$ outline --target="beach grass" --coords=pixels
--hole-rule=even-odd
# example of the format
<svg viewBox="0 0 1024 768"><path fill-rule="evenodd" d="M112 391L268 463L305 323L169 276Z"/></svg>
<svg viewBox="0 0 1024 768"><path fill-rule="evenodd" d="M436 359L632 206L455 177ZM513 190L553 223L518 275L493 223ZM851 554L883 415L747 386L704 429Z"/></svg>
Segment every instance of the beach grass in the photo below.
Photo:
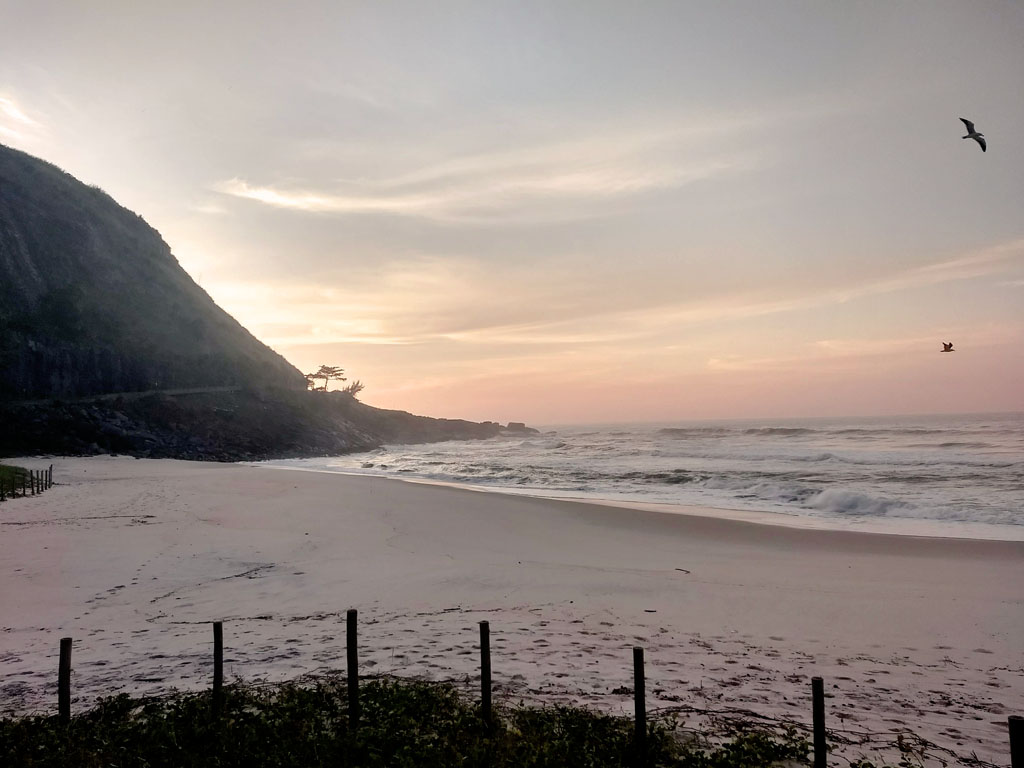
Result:
<svg viewBox="0 0 1024 768"><path fill-rule="evenodd" d="M349 726L345 681L331 676L310 681L266 686L228 685L219 716L213 717L211 693L179 693L157 698L134 699L124 694L107 699L63 725L52 715L0 720L0 763L11 768L77 765L83 768L106 766L281 766L369 766L410 767L487 766L494 768L536 766L635 766L632 719L595 713L578 707L500 707L490 728L482 721L478 706L461 695L452 684L377 679L360 685L361 716L357 728ZM656 719L649 724L646 765L712 768L808 764L808 743L796 733L772 734L757 730L739 732L723 743L713 744L677 729L675 720Z"/></svg>

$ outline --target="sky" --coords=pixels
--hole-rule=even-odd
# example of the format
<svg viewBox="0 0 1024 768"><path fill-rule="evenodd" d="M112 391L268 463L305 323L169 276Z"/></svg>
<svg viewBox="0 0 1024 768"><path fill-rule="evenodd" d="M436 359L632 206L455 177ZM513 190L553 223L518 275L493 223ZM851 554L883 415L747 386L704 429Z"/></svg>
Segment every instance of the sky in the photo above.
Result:
<svg viewBox="0 0 1024 768"><path fill-rule="evenodd" d="M363 402L435 416L543 424L1023 410L1024 389L1024 0L637 2L188 2L0 0L0 142L36 155L105 190L160 231L181 264L218 304L304 372L336 364L364 384ZM989 141L987 153L964 136L960 116L973 120ZM942 341L954 341L956 354L941 354Z"/></svg>

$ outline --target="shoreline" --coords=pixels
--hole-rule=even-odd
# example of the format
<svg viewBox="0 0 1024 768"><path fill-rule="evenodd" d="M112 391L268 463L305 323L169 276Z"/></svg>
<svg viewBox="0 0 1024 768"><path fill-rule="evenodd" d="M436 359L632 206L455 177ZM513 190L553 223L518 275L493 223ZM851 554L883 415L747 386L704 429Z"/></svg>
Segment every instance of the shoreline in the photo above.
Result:
<svg viewBox="0 0 1024 768"><path fill-rule="evenodd" d="M514 487L489 486L412 476L293 466L270 463L277 460L236 462L241 465L262 468L385 479L414 484L441 487L516 497L524 497L653 512L660 514L707 517L761 525L804 529L918 538L958 539L977 541L995 541L1024 542L1024 526L987 523L953 522L915 518L883 518L861 517L853 520L777 511L752 510L691 504L552 494L532 489L520 490Z"/></svg>
<svg viewBox="0 0 1024 768"><path fill-rule="evenodd" d="M489 620L497 698L582 705L610 713L630 710L631 647L646 648L649 710L681 707L723 718L744 709L769 719L809 723L809 677L821 674L829 689L830 727L847 734L915 732L948 750L1006 764L1006 715L1024 712L1024 669L1020 668L1024 622L1018 587L1024 580L1024 542L896 536L800 528L496 493L327 472L269 472L262 466L99 457L54 459L56 485L39 496L0 505L0 566L8 576L0 593L0 657L6 671L0 688L0 713L52 710L58 638L75 638L73 708L78 712L98 696L209 687L210 621L225 621L226 678L282 680L345 666L344 614L348 607L360 609L360 664L364 673L471 681L476 670L477 621ZM875 754L865 746L846 745L838 755Z"/></svg>

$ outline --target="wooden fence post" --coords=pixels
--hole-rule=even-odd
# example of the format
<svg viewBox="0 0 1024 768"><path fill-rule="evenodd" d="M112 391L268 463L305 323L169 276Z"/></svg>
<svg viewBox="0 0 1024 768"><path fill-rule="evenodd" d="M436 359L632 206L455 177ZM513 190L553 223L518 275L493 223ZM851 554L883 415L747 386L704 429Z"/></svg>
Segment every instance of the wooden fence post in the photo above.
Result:
<svg viewBox="0 0 1024 768"><path fill-rule="evenodd" d="M490 725L492 721L491 698L491 667L490 652L489 621L479 621L480 637L481 667L481 714L485 724Z"/></svg>
<svg viewBox="0 0 1024 768"><path fill-rule="evenodd" d="M60 724L67 725L70 721L70 683L72 638L66 637L60 639L60 650L58 684L58 708Z"/></svg>
<svg viewBox="0 0 1024 768"><path fill-rule="evenodd" d="M347 614L347 676L348 696L349 718L350 726L354 728L358 725L359 715L358 686L358 657L357 634L357 609L348 609Z"/></svg>
<svg viewBox="0 0 1024 768"><path fill-rule="evenodd" d="M48 487L52 487L53 483L53 465L51 464L48 469Z"/></svg>
<svg viewBox="0 0 1024 768"><path fill-rule="evenodd" d="M1018 716L1009 716L1008 723L1011 757L1011 768L1024 768L1024 717Z"/></svg>
<svg viewBox="0 0 1024 768"><path fill-rule="evenodd" d="M215 716L219 716L221 710L223 697L223 629L222 622L218 621L213 623L214 647L214 667L212 701L213 709Z"/></svg>
<svg viewBox="0 0 1024 768"><path fill-rule="evenodd" d="M812 707L813 729L813 747L814 753L813 768L826 768L827 762L827 755L826 736L824 720L824 698L823 679L819 677L812 677Z"/></svg>
<svg viewBox="0 0 1024 768"><path fill-rule="evenodd" d="M644 649L639 647L633 647L634 672L635 729L634 742L636 757L635 766L645 766L647 757L646 752L646 713L644 659Z"/></svg>
<svg viewBox="0 0 1024 768"><path fill-rule="evenodd" d="M31 493L32 496L36 495L36 489L35 474L33 470L29 470L29 476L28 480Z"/></svg>

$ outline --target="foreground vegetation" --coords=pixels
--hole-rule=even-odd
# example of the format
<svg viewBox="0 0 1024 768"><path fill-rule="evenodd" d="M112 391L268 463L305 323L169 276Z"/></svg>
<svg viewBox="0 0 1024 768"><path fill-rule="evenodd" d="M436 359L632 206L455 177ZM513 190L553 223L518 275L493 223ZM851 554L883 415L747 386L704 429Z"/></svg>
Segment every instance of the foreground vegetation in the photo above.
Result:
<svg viewBox="0 0 1024 768"><path fill-rule="evenodd" d="M410 767L488 766L492 768L536 766L635 766L631 721L573 708L500 708L493 728L482 723L477 705L467 702L451 685L379 680L360 686L361 723L354 730L348 723L346 690L343 681L328 677L307 685L288 684L270 687L228 687L219 719L211 716L211 694L181 694L155 699L132 699L125 694L104 700L91 711L74 717L66 727L52 715L0 720L0 764L9 768L52 766L108 767L212 766L367 766ZM650 723L647 765L693 768L735 768L808 762L808 743L793 733L777 736L755 731L740 733L724 744L713 747L692 736L683 738L671 720Z"/></svg>
<svg viewBox="0 0 1024 768"><path fill-rule="evenodd" d="M28 475L28 471L21 467L10 465L0 464L0 484L6 493L1 495L10 495L13 489L17 489L19 494Z"/></svg>
<svg viewBox="0 0 1024 768"><path fill-rule="evenodd" d="M27 475L27 470L21 467L10 465L0 464L0 479L6 482L10 486L12 482L16 482L20 483L22 477Z"/></svg>

